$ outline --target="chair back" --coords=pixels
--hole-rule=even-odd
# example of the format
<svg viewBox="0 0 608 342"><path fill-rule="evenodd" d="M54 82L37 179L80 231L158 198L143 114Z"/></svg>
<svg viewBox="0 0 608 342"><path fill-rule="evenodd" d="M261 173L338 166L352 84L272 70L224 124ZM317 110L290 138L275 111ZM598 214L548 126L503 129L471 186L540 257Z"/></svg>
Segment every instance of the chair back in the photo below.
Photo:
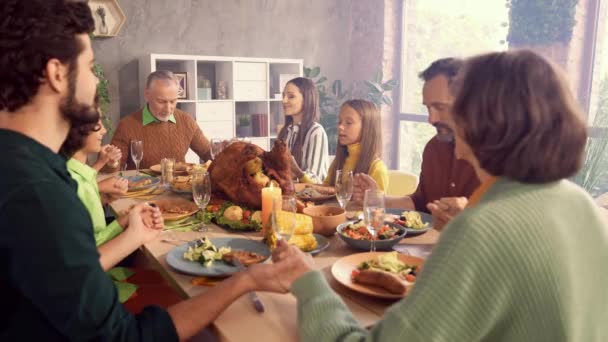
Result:
<svg viewBox="0 0 608 342"><path fill-rule="evenodd" d="M414 174L408 172L397 170L388 170L388 176L389 180L388 185L388 189L386 189L386 194L390 196L403 196L410 195L415 192L418 185L418 176Z"/></svg>

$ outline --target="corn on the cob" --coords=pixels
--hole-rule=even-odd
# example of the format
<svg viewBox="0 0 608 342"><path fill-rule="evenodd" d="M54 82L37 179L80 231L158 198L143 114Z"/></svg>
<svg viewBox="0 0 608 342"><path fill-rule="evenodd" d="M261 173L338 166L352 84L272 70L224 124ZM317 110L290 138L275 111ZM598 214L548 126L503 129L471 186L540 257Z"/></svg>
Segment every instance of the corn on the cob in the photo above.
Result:
<svg viewBox="0 0 608 342"><path fill-rule="evenodd" d="M310 216L302 214L296 214L296 221L295 228L293 232L294 235L298 235L311 234L313 230L312 218ZM293 214L285 211L278 211L276 214L276 222L279 227L289 227L290 222L293 218Z"/></svg>
<svg viewBox="0 0 608 342"><path fill-rule="evenodd" d="M313 250L317 248L317 242L315 238L312 234L305 234L301 235L292 235L289 241L290 244L293 244L303 251L308 252Z"/></svg>

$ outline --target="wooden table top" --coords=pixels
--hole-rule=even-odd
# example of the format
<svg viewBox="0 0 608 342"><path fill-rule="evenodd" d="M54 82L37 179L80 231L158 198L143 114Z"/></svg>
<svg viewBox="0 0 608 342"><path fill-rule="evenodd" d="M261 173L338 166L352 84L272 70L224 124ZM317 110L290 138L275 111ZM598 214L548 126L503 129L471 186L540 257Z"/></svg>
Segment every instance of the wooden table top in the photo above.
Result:
<svg viewBox="0 0 608 342"><path fill-rule="evenodd" d="M256 312L248 296L243 296L227 308L213 324L220 340L235 341L246 341L251 340L252 331L258 340L271 341L286 341L297 340L297 324L296 301L291 294L258 293L266 309L264 313ZM179 240L178 245L205 236L212 238L219 237L237 237L258 240L262 239L261 232L239 233L229 232L213 224L208 224L208 232L163 232L159 238L143 246L142 250L154 267L186 298L195 296L206 291L209 287L193 285L191 281L194 277L176 272L166 264L166 254L176 246L162 240ZM331 266L339 259L348 255L360 252L352 249L336 235L330 237L330 247L314 257L315 268L323 273L331 287L341 296L356 318L364 326L371 326L381 318L385 310L396 301L376 298L357 293L345 287L336 281L331 274ZM439 236L438 231L432 230L424 234L402 240L398 248L406 248L410 254L426 258ZM110 205L115 212L121 212L133 204L143 200L129 198L117 200ZM160 197L172 197L178 195L167 192Z"/></svg>

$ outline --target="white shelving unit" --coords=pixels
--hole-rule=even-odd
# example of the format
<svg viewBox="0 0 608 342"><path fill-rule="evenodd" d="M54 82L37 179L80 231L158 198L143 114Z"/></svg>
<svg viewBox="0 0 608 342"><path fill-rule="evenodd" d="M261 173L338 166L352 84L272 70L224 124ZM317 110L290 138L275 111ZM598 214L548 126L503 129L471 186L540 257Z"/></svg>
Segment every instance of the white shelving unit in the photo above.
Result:
<svg viewBox="0 0 608 342"><path fill-rule="evenodd" d="M280 98L275 98L275 94L281 94L281 79L285 80L285 75L303 75L303 61L299 59L282 59L184 55L158 54L150 54L141 58L139 65L140 84L144 84L147 77L152 71L165 70L187 74L187 98L178 100L178 108L192 114L207 138L230 139L234 137L247 137L254 143L266 150L270 148L284 120ZM201 80L209 80L212 88L212 99L200 98L197 86ZM226 99L218 99L217 85L219 81L226 81ZM198 157L191 149L186 156L186 161L198 163ZM240 127L241 120L246 122L249 118L250 129ZM142 95L141 104L146 105Z"/></svg>

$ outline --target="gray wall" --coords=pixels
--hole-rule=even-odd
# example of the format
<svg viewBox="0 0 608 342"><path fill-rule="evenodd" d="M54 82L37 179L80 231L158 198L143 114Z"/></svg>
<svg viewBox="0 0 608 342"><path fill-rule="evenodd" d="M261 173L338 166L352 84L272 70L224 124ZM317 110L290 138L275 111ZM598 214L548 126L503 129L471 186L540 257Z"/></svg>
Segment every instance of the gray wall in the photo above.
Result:
<svg viewBox="0 0 608 342"><path fill-rule="evenodd" d="M128 114L138 108L141 88L138 81L138 58L150 53L161 53L278 58L303 58L305 66L320 66L322 74L333 80L371 79L376 71L382 66L384 0L145 0L118 0L128 20L117 37L95 39L93 44L97 60L102 66L110 83L110 93L112 100L110 115L115 126L120 117Z"/></svg>

